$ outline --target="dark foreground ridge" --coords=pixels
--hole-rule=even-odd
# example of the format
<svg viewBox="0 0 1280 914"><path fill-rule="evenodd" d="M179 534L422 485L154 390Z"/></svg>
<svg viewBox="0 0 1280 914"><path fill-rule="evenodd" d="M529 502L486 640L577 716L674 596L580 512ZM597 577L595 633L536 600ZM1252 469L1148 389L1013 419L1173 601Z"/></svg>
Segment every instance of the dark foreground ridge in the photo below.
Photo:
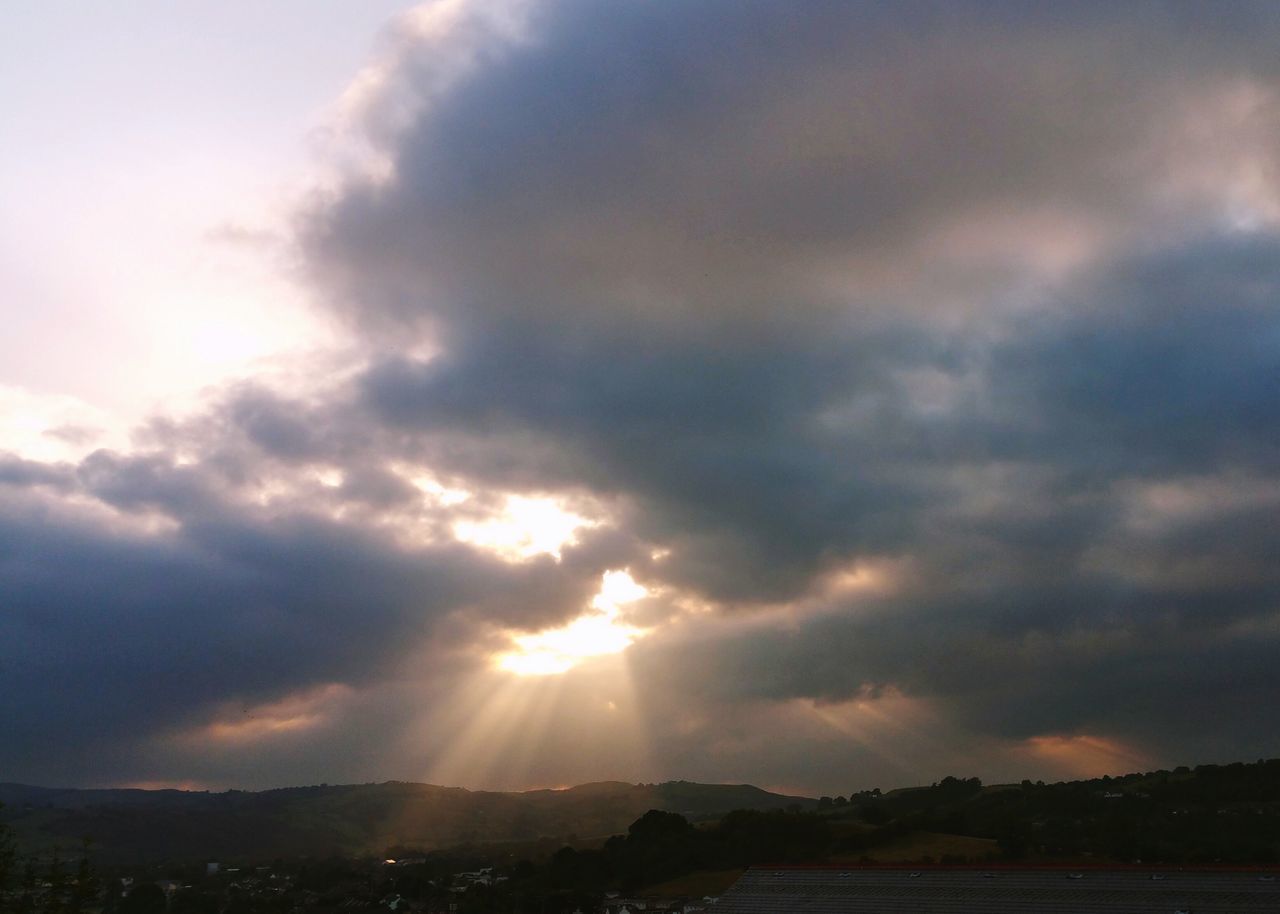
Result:
<svg viewBox="0 0 1280 914"><path fill-rule="evenodd" d="M718 901L715 914L971 914L1020 914L1027 911L1068 914L1148 914L1244 914L1280 911L1280 884L1273 871L1246 868L1173 870L1137 867L1073 869L1069 868L873 867L753 867Z"/></svg>
<svg viewBox="0 0 1280 914"><path fill-rule="evenodd" d="M0 832L11 831L22 853L48 858L55 847L67 851L89 836L99 864L226 861L253 862L326 857L403 858L456 849L479 859L543 860L562 849L583 853L560 861L566 884L591 883L602 889L615 879L644 885L702 870L721 871L764 862L878 864L911 861L921 864L1103 862L1200 866L1280 863L1280 759L1250 763L1195 766L1070 782L985 785L977 778L946 777L932 785L892 790L866 789L816 800L767 792L748 785L592 783L568 789L502 793L399 782L363 785L298 787L253 793L237 791L58 790L0 784ZM607 840L625 834L630 844L646 844L642 873Z"/></svg>
<svg viewBox="0 0 1280 914"><path fill-rule="evenodd" d="M1280 911L1280 760L1158 771L1051 785L1034 782L984 786L978 778L947 777L929 786L802 800L743 786L597 783L566 790L500 794L399 783L241 793L54 791L0 786L0 796L27 798L20 809L0 810L0 914L13 910L44 914L345 914L356 909L411 914L618 914L640 910L830 914L1010 914L1014 912L1150 914ZM54 831L89 823L79 856L72 840L54 848L11 843L12 821L48 840ZM358 847L386 840L382 853L263 854L261 848L286 846L283 839L321 847L336 838ZM440 848L410 845L405 836L457 834L539 833L535 840L485 843L471 838ZM647 810L623 829L587 833L583 822L602 829L634 804L655 801L680 811ZM718 803L741 807L744 801L785 807L714 812ZM122 849L167 848L163 853L122 858ZM192 847L237 849L191 856Z"/></svg>
<svg viewBox="0 0 1280 914"><path fill-rule="evenodd" d="M750 785L719 785L676 781L659 784L591 783L566 789L517 792L478 791L407 782L299 787L255 792L110 789L79 790L0 784L0 821L12 826L22 846L35 852L76 847L84 835L92 837L99 861L131 863L146 860L268 859L336 854L381 855L400 847L422 850L549 838L567 840L602 838L625 832L630 824L652 808L680 814L692 822L715 819L734 809L773 810L815 808L815 799L775 794Z"/></svg>

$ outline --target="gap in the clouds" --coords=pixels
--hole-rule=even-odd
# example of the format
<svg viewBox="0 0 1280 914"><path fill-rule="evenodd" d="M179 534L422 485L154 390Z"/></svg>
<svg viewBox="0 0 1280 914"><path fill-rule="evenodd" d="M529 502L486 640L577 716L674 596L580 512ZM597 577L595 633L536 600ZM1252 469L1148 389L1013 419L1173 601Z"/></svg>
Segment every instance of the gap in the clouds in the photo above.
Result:
<svg viewBox="0 0 1280 914"><path fill-rule="evenodd" d="M495 664L498 668L520 676L547 676L566 672L589 658L619 653L645 634L645 630L628 624L621 617L623 606L649 596L649 590L636 582L626 570L614 570L603 573L600 590L593 599L589 609L565 625L532 634L519 634L511 636L516 648L496 656Z"/></svg>
<svg viewBox="0 0 1280 914"><path fill-rule="evenodd" d="M488 550L505 559L517 561L548 554L559 561L562 548L576 543L578 530L597 526L598 522L572 511L560 500L550 496L536 496L509 494L502 497L498 511L478 519L455 520L452 529L457 539Z"/></svg>
<svg viewBox="0 0 1280 914"><path fill-rule="evenodd" d="M122 430L112 427L110 413L76 397L63 394L40 393L10 384L0 383L0 451L7 451L23 459L51 463L62 461L77 461L100 447L123 447L127 439Z"/></svg>
<svg viewBox="0 0 1280 914"><path fill-rule="evenodd" d="M386 469L416 488L427 503L449 513L448 533L455 539L486 551L505 561L518 563L544 556L560 561L563 549L579 544L580 531L596 529L610 524L608 512L593 499L581 495L572 497L556 493L499 491L469 488L458 481L442 479L425 467L402 463L390 463Z"/></svg>

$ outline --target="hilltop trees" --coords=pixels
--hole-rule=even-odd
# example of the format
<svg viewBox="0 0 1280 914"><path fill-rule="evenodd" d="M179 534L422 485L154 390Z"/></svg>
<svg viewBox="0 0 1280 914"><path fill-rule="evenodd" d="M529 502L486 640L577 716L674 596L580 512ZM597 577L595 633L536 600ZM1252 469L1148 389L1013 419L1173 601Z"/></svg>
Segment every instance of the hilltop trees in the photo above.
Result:
<svg viewBox="0 0 1280 914"><path fill-rule="evenodd" d="M119 914L164 914L166 907L166 898L163 890L157 885L153 883L145 883L134 887L122 901L119 908Z"/></svg>
<svg viewBox="0 0 1280 914"><path fill-rule="evenodd" d="M11 879L14 874L15 866L17 861L16 844L8 824L0 820L0 904L2 904L8 890ZM3 804L0 804L0 813L3 809Z"/></svg>
<svg viewBox="0 0 1280 914"><path fill-rule="evenodd" d="M70 877L56 847L42 875L38 860L19 854L16 838L9 824L0 819L0 914L81 914L96 905L100 889L100 882L90 860L91 841L87 838L83 839L81 856L74 875Z"/></svg>

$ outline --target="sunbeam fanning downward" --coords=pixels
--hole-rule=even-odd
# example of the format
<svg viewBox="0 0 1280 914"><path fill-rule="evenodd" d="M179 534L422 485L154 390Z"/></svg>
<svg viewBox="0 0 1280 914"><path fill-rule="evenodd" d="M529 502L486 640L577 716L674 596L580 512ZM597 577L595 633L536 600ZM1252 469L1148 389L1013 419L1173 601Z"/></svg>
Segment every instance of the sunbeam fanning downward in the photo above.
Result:
<svg viewBox="0 0 1280 914"><path fill-rule="evenodd" d="M564 626L530 635L513 636L517 649L499 655L495 661L500 668L523 676L560 674L565 672L587 658L620 652L646 632L619 620L621 607L649 595L647 589L635 582L626 570L605 572L600 589L589 610Z"/></svg>
<svg viewBox="0 0 1280 914"><path fill-rule="evenodd" d="M421 777L429 782L483 789L524 789L534 785L563 785L604 779L645 780L655 777L643 703L634 684L625 652L590 659L559 676L517 677L496 668L479 669L456 685L447 706L434 706L407 735L401 750L407 757L421 759Z"/></svg>
<svg viewBox="0 0 1280 914"><path fill-rule="evenodd" d="M430 708L406 737L402 752L422 758L422 771L431 782L489 789L522 789L532 784L553 785L612 778L633 779L651 777L653 772L643 699L633 682L626 646L648 632L625 623L621 607L649 595L647 589L635 582L625 570L603 574L600 589L583 615L561 628L513 638L514 649L472 669L449 689L450 702Z"/></svg>

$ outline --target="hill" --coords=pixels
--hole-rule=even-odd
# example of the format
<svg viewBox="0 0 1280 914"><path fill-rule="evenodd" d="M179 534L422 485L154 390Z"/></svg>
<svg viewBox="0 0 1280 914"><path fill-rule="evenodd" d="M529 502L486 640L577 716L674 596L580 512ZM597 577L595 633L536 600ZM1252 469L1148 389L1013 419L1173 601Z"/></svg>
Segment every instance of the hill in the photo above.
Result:
<svg viewBox="0 0 1280 914"><path fill-rule="evenodd" d="M1269 863L1280 860L1280 758L1249 763L1198 766L1048 784L1026 780L1018 784L983 786L977 778L946 778L928 787L858 793L839 806L824 797L819 810L831 827L841 853L886 860L938 858L957 862L978 857L973 839L987 841L990 851L1007 860L1061 861L1065 860L1156 861L1171 863ZM968 839L970 847L923 849L921 834Z"/></svg>
<svg viewBox="0 0 1280 914"><path fill-rule="evenodd" d="M299 787L257 792L104 789L84 790L0 784L3 819L11 823L21 845L30 851L75 847L84 835L92 836L101 861L127 863L157 860L240 859L259 860L281 857L382 854L389 848L433 849L461 845L526 841L539 838L603 837L627 831L627 826L651 808L678 813L693 821L715 818L733 809L771 810L815 807L813 799L774 794L749 785L709 785L681 781L649 785L601 782L560 790L537 790L518 793L479 791L403 782L377 784Z"/></svg>
<svg viewBox="0 0 1280 914"><path fill-rule="evenodd" d="M476 858L545 857L568 844L589 861L609 836L625 834L652 809L707 826L685 833L631 836L630 844L661 846L662 866L610 859L636 884L673 878L698 870L723 871L753 863L874 860L959 862L996 859L1034 861L1156 861L1168 863L1265 863L1280 860L1280 760L1155 771L1080 781L985 786L976 778L945 778L933 785L815 800L771 793L749 785L591 783L567 789L503 793L400 782L215 793L168 790L75 790L0 784L0 819L11 825L25 851L72 850L85 834L93 838L101 864L207 860L254 861L305 857L394 855L448 849Z"/></svg>

